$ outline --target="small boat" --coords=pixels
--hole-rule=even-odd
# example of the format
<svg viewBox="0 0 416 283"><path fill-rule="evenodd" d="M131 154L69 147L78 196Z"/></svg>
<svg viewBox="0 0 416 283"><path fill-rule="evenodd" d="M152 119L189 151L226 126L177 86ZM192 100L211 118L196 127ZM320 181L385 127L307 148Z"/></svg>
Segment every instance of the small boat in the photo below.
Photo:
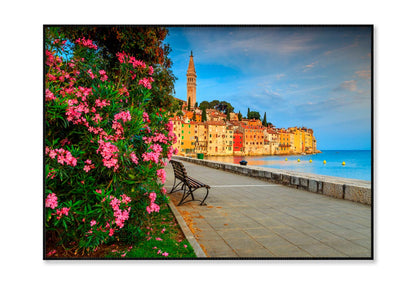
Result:
<svg viewBox="0 0 416 283"><path fill-rule="evenodd" d="M241 165L245 165L243 166L247 165L247 161L243 160L239 162L240 164Z"/></svg>

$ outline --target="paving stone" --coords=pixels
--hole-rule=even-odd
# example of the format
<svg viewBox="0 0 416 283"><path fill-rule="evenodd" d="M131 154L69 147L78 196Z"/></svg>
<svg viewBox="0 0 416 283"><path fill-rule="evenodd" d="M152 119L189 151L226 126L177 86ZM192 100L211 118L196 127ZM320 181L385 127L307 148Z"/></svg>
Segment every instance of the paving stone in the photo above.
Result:
<svg viewBox="0 0 416 283"><path fill-rule="evenodd" d="M332 257L363 257L367 258L371 256L371 207L363 204L312 193L302 190L296 190L283 185L263 181L256 178L231 173L189 163L183 162L189 175L212 186L207 201L207 206L199 206L198 202L191 202L176 208L181 213L185 213L192 221L197 240L209 257L279 257L311 258ZM308 178L308 190L320 191L336 195L344 192L344 186L333 187L326 185L325 180L312 180ZM270 177L290 184L291 176L287 174L272 172ZM170 166L166 166L167 180L165 187L170 188L173 184L173 173ZM174 204L180 193L170 195ZM306 184L300 176L297 181L301 187ZM254 171L248 167L246 171Z"/></svg>

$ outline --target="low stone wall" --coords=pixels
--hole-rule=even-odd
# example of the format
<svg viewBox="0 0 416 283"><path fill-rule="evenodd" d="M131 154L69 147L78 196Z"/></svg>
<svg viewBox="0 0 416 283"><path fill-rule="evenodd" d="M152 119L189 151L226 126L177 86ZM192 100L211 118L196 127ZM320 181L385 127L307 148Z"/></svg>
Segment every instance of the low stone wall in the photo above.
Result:
<svg viewBox="0 0 416 283"><path fill-rule="evenodd" d="M178 156L174 156L174 159L181 160L217 169L260 179L294 188L321 194L336 198L348 200L365 204L371 205L372 201L371 182L367 181L327 176L283 170L278 169L249 166L244 166L237 164L225 163L214 161Z"/></svg>

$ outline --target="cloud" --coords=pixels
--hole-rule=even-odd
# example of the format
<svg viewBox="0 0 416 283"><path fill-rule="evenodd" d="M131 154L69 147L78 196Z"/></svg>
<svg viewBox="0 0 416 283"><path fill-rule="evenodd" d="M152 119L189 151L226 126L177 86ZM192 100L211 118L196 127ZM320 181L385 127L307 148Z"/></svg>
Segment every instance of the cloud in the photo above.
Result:
<svg viewBox="0 0 416 283"><path fill-rule="evenodd" d="M303 69L304 67L303 72L304 72L308 71L315 67L315 66L318 62L316 61L312 63L304 66Z"/></svg>
<svg viewBox="0 0 416 283"><path fill-rule="evenodd" d="M354 72L361 78L367 79L371 79L371 71L369 70L362 70Z"/></svg>
<svg viewBox="0 0 416 283"><path fill-rule="evenodd" d="M285 74L278 74L277 73L276 78L279 79L283 77L285 77Z"/></svg>
<svg viewBox="0 0 416 283"><path fill-rule="evenodd" d="M336 91L349 90L347 91L356 92L357 90L357 82L354 80L349 80L351 81L346 81L342 82L339 86L332 90Z"/></svg>

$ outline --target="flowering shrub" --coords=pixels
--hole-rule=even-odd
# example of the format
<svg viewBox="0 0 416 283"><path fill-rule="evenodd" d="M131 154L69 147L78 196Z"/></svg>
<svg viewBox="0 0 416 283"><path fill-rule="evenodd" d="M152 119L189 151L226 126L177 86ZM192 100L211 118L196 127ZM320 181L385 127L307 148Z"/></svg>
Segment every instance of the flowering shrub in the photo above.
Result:
<svg viewBox="0 0 416 283"><path fill-rule="evenodd" d="M100 48L89 39L80 38L72 43L55 33L53 38L47 37L45 52L45 200L46 233L51 238L58 239L58 245L74 245L84 252L92 251L101 244L118 239L122 236L123 241L134 241L142 236L141 228L153 213L159 212L159 205L167 200L166 190L163 186L166 176L163 168L174 152L172 146L176 139L166 113L161 109L147 109L151 95L153 67L123 52L116 54L120 64L113 70L106 70L105 62L100 59Z"/></svg>

